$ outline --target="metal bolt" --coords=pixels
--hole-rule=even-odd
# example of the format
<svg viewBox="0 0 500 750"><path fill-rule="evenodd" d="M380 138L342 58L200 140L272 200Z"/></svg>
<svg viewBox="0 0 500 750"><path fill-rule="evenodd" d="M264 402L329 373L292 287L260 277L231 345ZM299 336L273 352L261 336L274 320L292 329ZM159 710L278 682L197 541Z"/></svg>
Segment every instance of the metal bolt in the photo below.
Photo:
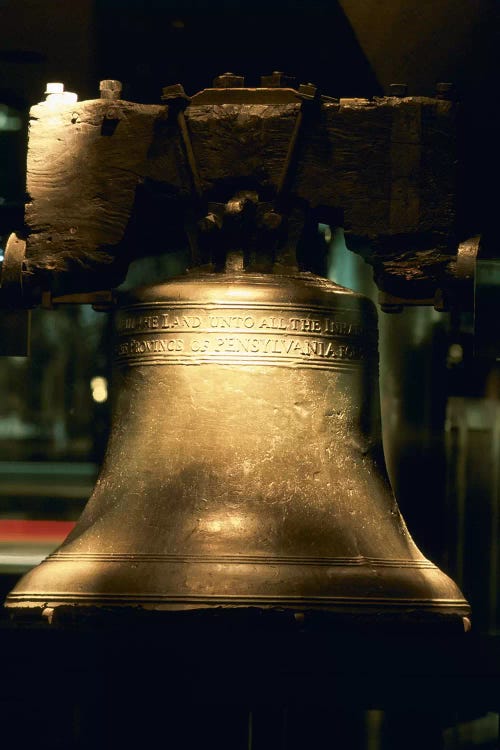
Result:
<svg viewBox="0 0 500 750"><path fill-rule="evenodd" d="M46 618L46 621L47 619L49 625L51 625L53 620L54 612L54 608L47 607L49 608L45 608L42 612L42 617Z"/></svg>
<svg viewBox="0 0 500 750"><path fill-rule="evenodd" d="M300 96L304 99L311 100L315 99L318 91L317 87L311 83L305 84L300 84L298 91Z"/></svg>
<svg viewBox="0 0 500 750"><path fill-rule="evenodd" d="M239 88L244 87L245 82L244 77L235 74L231 72L228 72L216 77L213 82L213 88Z"/></svg>
<svg viewBox="0 0 500 750"><path fill-rule="evenodd" d="M237 215L242 213L246 207L248 202L245 195L237 194L226 203L225 210L226 214L233 215Z"/></svg>
<svg viewBox="0 0 500 750"><path fill-rule="evenodd" d="M64 105L65 104L76 103L78 100L78 95L73 92L68 92L64 90L64 84L52 82L46 84L46 92L45 90L46 101L59 105L60 104Z"/></svg>
<svg viewBox="0 0 500 750"><path fill-rule="evenodd" d="M181 99L186 101L186 104L189 100L189 96L187 96L183 87L182 84L174 84L169 86L163 87L162 92L162 101L170 102L174 100L179 100Z"/></svg>
<svg viewBox="0 0 500 750"><path fill-rule="evenodd" d="M394 83L389 85L389 96L402 98L407 96L408 86L406 83Z"/></svg>
<svg viewBox="0 0 500 750"><path fill-rule="evenodd" d="M454 84L450 82L437 82L435 90L435 95L437 99L447 100L451 100L454 98L455 88Z"/></svg>
<svg viewBox="0 0 500 750"><path fill-rule="evenodd" d="M292 76L286 74L280 71L272 71L274 72L270 75L261 76L261 86L268 88L294 88L296 85L296 79Z"/></svg>
<svg viewBox="0 0 500 750"><path fill-rule="evenodd" d="M321 101L326 104L338 104L340 103L340 99L336 97L332 97L327 95L321 95Z"/></svg>
<svg viewBox="0 0 500 750"><path fill-rule="evenodd" d="M101 80L99 85L100 95L100 99L109 99L116 100L120 99L122 90L122 84L119 80L107 79L105 80Z"/></svg>
<svg viewBox="0 0 500 750"><path fill-rule="evenodd" d="M278 213L274 211L269 211L264 214L262 219L262 223L265 228L269 230L276 230L281 225L283 217Z"/></svg>
<svg viewBox="0 0 500 750"><path fill-rule="evenodd" d="M52 82L54 83L47 83L46 86L45 95L58 94L62 94L64 91L64 84L62 83L58 83Z"/></svg>
<svg viewBox="0 0 500 750"><path fill-rule="evenodd" d="M117 124L120 119L120 112L119 108L115 107L110 107L112 108L107 109L103 118L107 121Z"/></svg>
<svg viewBox="0 0 500 750"><path fill-rule="evenodd" d="M222 219L218 216L212 212L210 212L198 222L198 226L201 231L205 233L209 233L222 228Z"/></svg>

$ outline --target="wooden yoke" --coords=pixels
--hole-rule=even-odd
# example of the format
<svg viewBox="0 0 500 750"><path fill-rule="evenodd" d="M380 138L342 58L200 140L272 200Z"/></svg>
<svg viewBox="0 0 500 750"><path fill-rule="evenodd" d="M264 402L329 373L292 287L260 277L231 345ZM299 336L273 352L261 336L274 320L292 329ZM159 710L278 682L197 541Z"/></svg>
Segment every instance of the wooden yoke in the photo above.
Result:
<svg viewBox="0 0 500 750"><path fill-rule="evenodd" d="M33 288L75 292L110 288L121 281L132 258L177 249L189 238L193 265L217 266L220 262L204 235L229 222L231 200L241 214L254 216L254 244L246 254L256 268L266 268L259 256L259 242L276 267L315 271L313 245L296 256L296 246L306 227L324 223L344 228L347 246L373 265L379 288L399 298L430 299L456 275L458 241L456 225L456 104L443 99L392 96L370 100L320 97L314 86L245 89L233 84L203 91L188 99L180 86L165 88L164 105L146 105L110 99L65 103L42 102L31 109L27 171L26 250L24 273ZM232 231L225 245L246 243ZM266 243L265 231L276 231L275 241ZM294 229L294 217L300 214L300 230ZM250 233L248 221L240 229Z"/></svg>

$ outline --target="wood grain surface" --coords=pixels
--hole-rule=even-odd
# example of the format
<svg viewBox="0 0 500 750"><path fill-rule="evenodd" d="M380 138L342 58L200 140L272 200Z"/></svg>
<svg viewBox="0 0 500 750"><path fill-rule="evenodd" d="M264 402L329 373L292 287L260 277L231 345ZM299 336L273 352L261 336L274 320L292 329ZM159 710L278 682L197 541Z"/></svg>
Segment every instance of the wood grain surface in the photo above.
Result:
<svg viewBox="0 0 500 750"><path fill-rule="evenodd" d="M145 254L149 249L139 246L141 236L157 236L161 251L178 248L186 206L191 202L190 175L176 119L168 114L168 106L139 104L123 101L92 100L56 107L45 101L31 109L27 174L28 203L25 210L28 238L26 267L31 274L40 271L75 274L84 268L98 270L104 285L112 279L114 265L127 256ZM434 287L456 252L455 225L456 178L455 155L455 105L448 101L419 97L402 98L388 97L374 100L352 99L324 102L317 117L307 119L299 146L297 167L290 186L291 196L329 216L332 209L342 216L348 247L363 254L374 266L380 283L397 292L407 283ZM239 188L255 189L269 197L275 193L300 103L279 104L203 104L187 106L185 115L204 195L210 201L227 201Z"/></svg>

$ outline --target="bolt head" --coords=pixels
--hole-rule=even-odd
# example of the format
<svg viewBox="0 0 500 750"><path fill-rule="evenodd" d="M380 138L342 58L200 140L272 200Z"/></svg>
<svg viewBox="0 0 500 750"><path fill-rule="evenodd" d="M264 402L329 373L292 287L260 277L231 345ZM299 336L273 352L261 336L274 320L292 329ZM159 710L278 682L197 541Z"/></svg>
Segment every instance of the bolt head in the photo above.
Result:
<svg viewBox="0 0 500 750"><path fill-rule="evenodd" d="M272 210L265 213L262 220L263 225L266 229L270 230L274 230L278 229L282 222L283 217L278 213Z"/></svg>
<svg viewBox="0 0 500 750"><path fill-rule="evenodd" d="M222 228L222 219L218 216L212 212L210 212L198 222L198 226L200 230L204 233L209 233Z"/></svg>
<svg viewBox="0 0 500 750"><path fill-rule="evenodd" d="M183 84L174 84L169 86L163 87L162 92L162 101L169 101L176 100L180 99L189 100L189 98L186 94L182 85Z"/></svg>
<svg viewBox="0 0 500 750"><path fill-rule="evenodd" d="M120 81L112 79L101 80L99 85L100 95L102 99L119 99L122 91L122 84Z"/></svg>
<svg viewBox="0 0 500 750"><path fill-rule="evenodd" d="M213 88L240 88L244 87L245 82L243 77L230 72L228 72L216 77L213 81Z"/></svg>
<svg viewBox="0 0 500 750"><path fill-rule="evenodd" d="M398 97L406 97L408 90L408 85L405 83L394 83L389 85L389 96Z"/></svg>
<svg viewBox="0 0 500 750"><path fill-rule="evenodd" d="M332 97L327 95L321 95L321 100L323 103L330 104L338 104L340 103L340 99L336 97Z"/></svg>
<svg viewBox="0 0 500 750"><path fill-rule="evenodd" d="M272 75L266 75L261 77L261 86L267 88L294 88L296 85L296 79L292 76L280 71L273 71Z"/></svg>
<svg viewBox="0 0 500 750"><path fill-rule="evenodd" d="M111 108L106 111L104 117L105 120L110 121L118 122L120 120L120 116L119 109L115 108Z"/></svg>
<svg viewBox="0 0 500 750"><path fill-rule="evenodd" d="M64 85L63 83L59 83L51 82L52 83L47 83L46 86L45 95L58 94L62 94L64 91Z"/></svg>
<svg viewBox="0 0 500 750"><path fill-rule="evenodd" d="M317 88L314 84L310 83L300 84L298 91L301 98L311 100L315 99L318 92Z"/></svg>

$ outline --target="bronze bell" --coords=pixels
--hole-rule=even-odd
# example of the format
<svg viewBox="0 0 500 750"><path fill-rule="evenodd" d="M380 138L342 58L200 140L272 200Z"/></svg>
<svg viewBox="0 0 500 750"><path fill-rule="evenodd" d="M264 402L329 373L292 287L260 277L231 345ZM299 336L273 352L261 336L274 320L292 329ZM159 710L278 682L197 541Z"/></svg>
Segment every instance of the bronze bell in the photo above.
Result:
<svg viewBox="0 0 500 750"><path fill-rule="evenodd" d="M388 483L383 460L377 460L380 438L376 309L368 299L308 272L285 276L237 272L195 274L123 295L116 314L115 391L113 426L105 460L94 491L76 527L57 551L21 579L8 598L6 606L36 612L60 606L177 610L231 607L414 617L429 616L463 618L470 610L457 586L418 550L407 530Z"/></svg>

